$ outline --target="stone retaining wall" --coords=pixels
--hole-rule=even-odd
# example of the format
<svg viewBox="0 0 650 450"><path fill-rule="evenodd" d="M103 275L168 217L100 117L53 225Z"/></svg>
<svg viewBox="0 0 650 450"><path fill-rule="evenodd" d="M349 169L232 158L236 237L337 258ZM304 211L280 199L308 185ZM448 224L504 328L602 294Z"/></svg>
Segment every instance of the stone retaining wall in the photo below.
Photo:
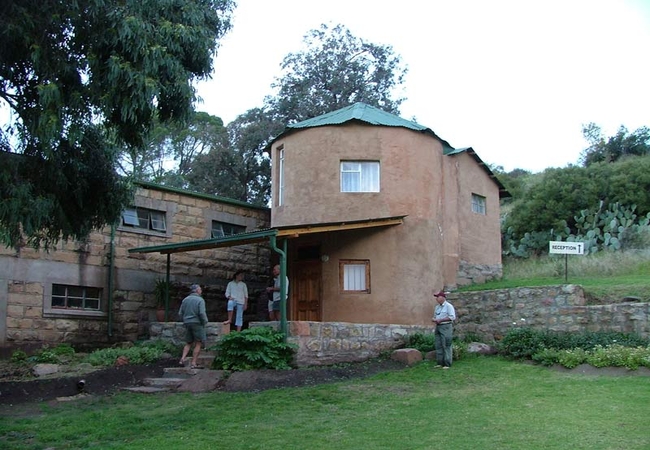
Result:
<svg viewBox="0 0 650 450"><path fill-rule="evenodd" d="M457 293L449 295L448 299L455 307L458 318L455 327L455 335L476 334L484 341L497 341L513 327L531 327L537 329L561 332L604 331L635 333L645 337L650 336L648 317L650 313L650 303L626 302L603 305L587 305L583 288L576 285L562 285L531 288L523 288Z"/></svg>

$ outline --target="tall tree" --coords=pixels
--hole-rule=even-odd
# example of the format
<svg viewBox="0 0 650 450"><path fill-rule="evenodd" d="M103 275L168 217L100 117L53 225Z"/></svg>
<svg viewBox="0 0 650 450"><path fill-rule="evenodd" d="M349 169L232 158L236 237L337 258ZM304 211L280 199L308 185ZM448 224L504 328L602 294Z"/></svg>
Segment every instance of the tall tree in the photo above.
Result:
<svg viewBox="0 0 650 450"><path fill-rule="evenodd" d="M288 54L281 63L282 74L272 86L278 91L275 96L267 98L267 104L275 115L275 119L288 123L297 122L348 106L356 102L363 102L391 113L397 113L404 98L393 98L396 88L403 83L408 68L402 66L401 58L394 54L391 46L374 44L353 36L349 30L342 25L336 25L333 29L322 23L319 29L310 30L303 41L306 47L303 51Z"/></svg>
<svg viewBox="0 0 650 450"><path fill-rule="evenodd" d="M0 25L0 103L12 110L12 120L0 128L1 161L0 170L0 238L4 244L18 246L24 233L31 245L48 245L60 239L81 238L92 229L116 220L128 195L127 185L115 175L116 147L124 145L141 147L155 115L162 121L186 119L191 111L195 95L193 79L209 76L219 40L231 27L230 18L235 3L231 0L95 0L91 2L24 0L8 0L3 3Z"/></svg>
<svg viewBox="0 0 650 450"><path fill-rule="evenodd" d="M270 198L270 160L262 153L272 137L278 134L285 128L283 124L272 119L272 115L261 108L255 108L239 116L227 126L227 135L206 154L199 155L192 163L192 169L187 178L190 188L202 192L225 196L259 205L267 205Z"/></svg>
<svg viewBox="0 0 650 450"><path fill-rule="evenodd" d="M643 126L630 134L625 126L621 126L615 135L607 138L603 136L600 127L593 123L590 123L583 127L583 135L590 146L581 153L581 163L585 166L600 162L613 162L627 156L641 156L650 154L650 128Z"/></svg>

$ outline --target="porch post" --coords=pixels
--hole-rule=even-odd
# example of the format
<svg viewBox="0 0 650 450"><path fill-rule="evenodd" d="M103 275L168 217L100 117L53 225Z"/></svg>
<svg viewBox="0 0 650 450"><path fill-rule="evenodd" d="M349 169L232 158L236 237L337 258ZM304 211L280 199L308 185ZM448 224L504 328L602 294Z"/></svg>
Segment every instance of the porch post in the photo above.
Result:
<svg viewBox="0 0 650 450"><path fill-rule="evenodd" d="M280 329L284 336L285 342L288 335L287 330L286 305L286 295L287 291L286 280L286 255L287 243L286 238L283 243L284 250L278 249L276 241L276 236L272 235L270 238L270 242L272 249L280 255L280 308L281 314Z"/></svg>
<svg viewBox="0 0 650 450"><path fill-rule="evenodd" d="M169 316L169 297L170 291L169 293L170 279L170 263L171 253L167 253L166 272L165 298L165 313L164 318L165 322L168 322Z"/></svg>

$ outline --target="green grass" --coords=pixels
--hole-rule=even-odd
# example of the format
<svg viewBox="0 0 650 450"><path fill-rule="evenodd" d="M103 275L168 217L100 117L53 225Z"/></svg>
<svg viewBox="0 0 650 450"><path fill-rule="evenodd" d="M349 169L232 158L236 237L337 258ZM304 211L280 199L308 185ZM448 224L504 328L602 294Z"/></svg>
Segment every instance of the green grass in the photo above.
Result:
<svg viewBox="0 0 650 450"><path fill-rule="evenodd" d="M602 252L591 255L569 255L567 259L567 283L581 285L594 301L603 303L620 301L623 297L631 296L638 297L643 301L650 302L650 248L642 251L628 252ZM486 283L463 287L459 291L468 291L530 287L565 284L565 255L549 255L539 258L504 260L503 271L503 279Z"/></svg>
<svg viewBox="0 0 650 450"><path fill-rule="evenodd" d="M458 361L450 371L434 370L429 362L398 372L381 374L367 379L312 387L274 390L257 393L168 394L150 396L124 393L91 401L44 408L38 416L28 418L8 417L0 419L0 448L25 449L57 448L148 449L229 448L254 449L424 449L439 448L462 449L650 449L647 419L650 415L650 393L647 376L614 377L575 375L492 357L474 357Z"/></svg>

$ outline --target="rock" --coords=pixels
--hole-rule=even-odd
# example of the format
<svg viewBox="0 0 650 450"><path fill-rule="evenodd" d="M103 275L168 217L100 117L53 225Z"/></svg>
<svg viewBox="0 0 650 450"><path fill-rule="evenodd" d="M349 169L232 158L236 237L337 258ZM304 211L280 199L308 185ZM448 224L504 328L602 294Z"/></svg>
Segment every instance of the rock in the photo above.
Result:
<svg viewBox="0 0 650 450"><path fill-rule="evenodd" d="M129 360L127 357L123 356L120 356L116 359L115 366L122 366L127 365L129 364Z"/></svg>
<svg viewBox="0 0 650 450"><path fill-rule="evenodd" d="M493 347L487 344L483 343L476 342L468 343L467 350L468 353L477 353L483 355L492 355L497 353L497 350Z"/></svg>
<svg viewBox="0 0 650 450"><path fill-rule="evenodd" d="M404 363L410 366L420 361L423 359L422 354L419 350L410 348L403 349L394 350L391 355L391 359Z"/></svg>
<svg viewBox="0 0 650 450"><path fill-rule="evenodd" d="M425 359L429 361L435 361L436 359L436 352L434 351L430 351L425 354Z"/></svg>
<svg viewBox="0 0 650 450"><path fill-rule="evenodd" d="M40 364L36 364L33 368L34 375L38 377L42 376L56 373L60 371L60 366L57 364L49 364L44 363Z"/></svg>

